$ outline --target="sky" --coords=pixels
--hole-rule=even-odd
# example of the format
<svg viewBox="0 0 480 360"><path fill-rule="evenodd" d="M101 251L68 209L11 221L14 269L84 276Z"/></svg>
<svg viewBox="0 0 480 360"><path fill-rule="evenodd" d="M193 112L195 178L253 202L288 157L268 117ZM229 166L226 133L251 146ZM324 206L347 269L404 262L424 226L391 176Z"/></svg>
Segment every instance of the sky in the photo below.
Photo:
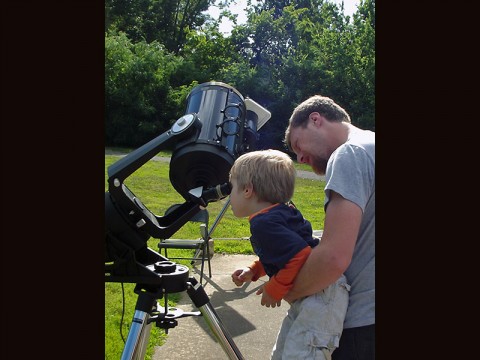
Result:
<svg viewBox="0 0 480 360"><path fill-rule="evenodd" d="M235 4L230 7L232 12L238 15L237 22L238 24L242 24L246 22L246 13L244 9L246 8L246 0L237 0ZM356 10L360 0L343 0L344 4L344 9L345 15L351 17ZM229 34L233 25L230 21L223 19L220 28L220 32L227 34ZM218 8L214 7L210 7L209 12L213 18L217 18L219 14ZM328 0L334 3L341 4L342 0Z"/></svg>

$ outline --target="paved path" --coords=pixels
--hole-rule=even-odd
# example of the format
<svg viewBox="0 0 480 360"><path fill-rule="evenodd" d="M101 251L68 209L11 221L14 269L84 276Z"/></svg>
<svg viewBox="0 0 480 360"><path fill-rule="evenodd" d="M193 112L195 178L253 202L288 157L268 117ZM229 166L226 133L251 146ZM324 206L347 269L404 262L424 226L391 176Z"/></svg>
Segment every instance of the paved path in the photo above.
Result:
<svg viewBox="0 0 480 360"><path fill-rule="evenodd" d="M217 321L221 322L228 333L225 337L232 340L244 360L269 360L279 329L289 307L288 303L283 300L280 307L268 308L260 305L260 296L255 294L259 288L269 277L263 277L255 282L246 283L241 287L235 286L231 279L231 275L234 270L250 265L254 260L258 259L256 255L225 255L215 253L211 260L212 272L212 278L205 277L203 286L218 317ZM231 360L203 317L187 317L178 319L178 325L169 331L165 345L156 348L152 360ZM176 307L185 311L198 311L187 294L183 292ZM195 267L190 274L198 280L198 274ZM323 230L315 230L313 235L321 237Z"/></svg>
<svg viewBox="0 0 480 360"><path fill-rule="evenodd" d="M269 308L260 305L260 297L254 294L267 278L265 277L257 281L246 284L242 287L236 287L231 278L231 274L234 270L251 264L257 257L253 255L229 255L215 254L212 259L212 278L204 280L204 288L219 319L245 360L266 360L270 358L270 354L276 339L276 336L289 305L283 301L281 307ZM177 327L169 330L166 342L163 346L156 347L152 360L196 360L200 359L217 360L230 359L202 316L179 318ZM188 295L184 291L177 307L185 311L194 311L198 310L192 303ZM194 269L190 275L199 278Z"/></svg>

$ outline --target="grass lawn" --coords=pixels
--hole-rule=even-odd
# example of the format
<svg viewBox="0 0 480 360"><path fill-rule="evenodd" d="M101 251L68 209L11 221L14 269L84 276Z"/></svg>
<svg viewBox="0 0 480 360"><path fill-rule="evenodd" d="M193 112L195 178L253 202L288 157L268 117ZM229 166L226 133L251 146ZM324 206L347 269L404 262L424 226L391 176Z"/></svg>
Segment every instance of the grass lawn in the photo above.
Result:
<svg viewBox="0 0 480 360"><path fill-rule="evenodd" d="M105 282L105 360L116 360L120 359L133 315L137 296L133 291L135 284L126 283L122 284ZM159 216L163 215L168 207L174 204L183 203L184 199L178 194L169 181L169 163L160 161L149 161L125 180L125 185L154 213ZM250 236L248 220L234 217L230 209L228 209L214 231L213 236L216 253L237 254L254 254L249 241L241 240L226 240L220 238L241 238ZM323 229L324 213L323 209L324 195L323 191L325 183L322 181L297 178L295 193L292 200L302 213L311 223L314 230ZM145 359L151 359L155 347L163 344L167 335L153 324L147 349ZM175 233L175 237L196 238L200 236L198 225L188 223ZM227 200L223 199L208 205L211 226ZM120 158L113 155L105 155L105 190L108 190L107 177L107 168ZM148 247L158 252L157 244L159 239L150 238L147 243ZM178 300L180 294L168 294L169 305L174 306ZM296 164L297 169L311 171L310 167L300 164ZM177 261L190 267L189 261ZM161 153L157 156L171 156L167 153ZM169 256L174 256L173 250L169 250Z"/></svg>

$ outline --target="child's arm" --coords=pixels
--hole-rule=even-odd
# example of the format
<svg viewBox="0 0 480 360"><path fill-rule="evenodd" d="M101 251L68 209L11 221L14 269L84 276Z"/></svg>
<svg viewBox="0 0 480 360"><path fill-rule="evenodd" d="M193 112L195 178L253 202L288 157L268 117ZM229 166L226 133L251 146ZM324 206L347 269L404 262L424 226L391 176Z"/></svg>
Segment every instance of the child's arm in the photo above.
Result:
<svg viewBox="0 0 480 360"><path fill-rule="evenodd" d="M279 303L283 297L290 289L293 285L293 282L298 272L308 257L311 251L311 247L307 246L299 252L276 274L260 289L257 292L258 295L263 293L261 303L263 305L275 307L274 305L279 305Z"/></svg>
<svg viewBox="0 0 480 360"><path fill-rule="evenodd" d="M251 281L255 281L262 276L267 275L260 261L256 260L253 264L245 268L235 270L232 274L232 280L237 286L241 286L245 282Z"/></svg>

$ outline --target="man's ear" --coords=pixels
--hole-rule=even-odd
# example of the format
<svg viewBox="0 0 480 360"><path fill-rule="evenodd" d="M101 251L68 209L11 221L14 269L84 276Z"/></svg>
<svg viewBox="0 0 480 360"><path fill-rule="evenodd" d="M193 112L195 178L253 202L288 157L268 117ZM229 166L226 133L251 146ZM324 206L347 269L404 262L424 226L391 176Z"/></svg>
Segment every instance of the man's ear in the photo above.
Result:
<svg viewBox="0 0 480 360"><path fill-rule="evenodd" d="M312 112L309 116L309 120L311 120L314 124L314 126L319 126L321 125L323 121L323 117L317 112Z"/></svg>

